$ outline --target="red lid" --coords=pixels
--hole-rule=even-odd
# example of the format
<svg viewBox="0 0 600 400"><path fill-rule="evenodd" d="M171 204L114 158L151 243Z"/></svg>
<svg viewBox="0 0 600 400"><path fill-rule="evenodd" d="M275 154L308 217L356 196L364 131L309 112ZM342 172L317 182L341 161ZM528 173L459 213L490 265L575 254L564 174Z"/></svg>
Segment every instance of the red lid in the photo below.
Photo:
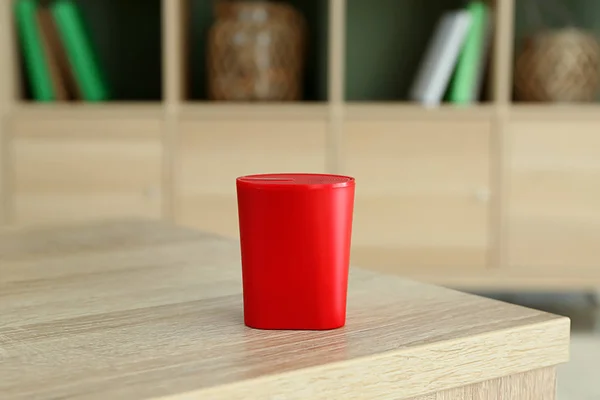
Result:
<svg viewBox="0 0 600 400"><path fill-rule="evenodd" d="M259 174L243 176L236 179L237 183L259 188L289 188L294 187L308 189L306 188L331 187L345 187L354 185L354 178L347 176L328 174L298 173L274 173L272 174Z"/></svg>

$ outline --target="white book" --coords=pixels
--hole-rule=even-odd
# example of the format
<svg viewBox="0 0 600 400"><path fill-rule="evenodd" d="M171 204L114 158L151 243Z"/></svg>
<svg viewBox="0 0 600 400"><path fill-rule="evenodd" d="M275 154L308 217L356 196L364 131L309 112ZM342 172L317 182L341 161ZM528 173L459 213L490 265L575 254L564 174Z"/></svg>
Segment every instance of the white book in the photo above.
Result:
<svg viewBox="0 0 600 400"><path fill-rule="evenodd" d="M430 41L425 54L419 66L418 73L410 92L410 98L427 106L435 106L440 104L451 78L471 23L471 17L468 11L464 10L446 12L440 20Z"/></svg>

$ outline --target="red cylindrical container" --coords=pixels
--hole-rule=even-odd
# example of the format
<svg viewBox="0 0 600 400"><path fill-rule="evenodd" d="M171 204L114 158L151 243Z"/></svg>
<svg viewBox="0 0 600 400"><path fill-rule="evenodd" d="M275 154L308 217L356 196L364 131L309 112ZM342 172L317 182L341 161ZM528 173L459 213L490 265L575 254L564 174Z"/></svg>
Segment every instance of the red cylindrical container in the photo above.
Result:
<svg viewBox="0 0 600 400"><path fill-rule="evenodd" d="M349 261L355 186L354 178L337 175L314 174L263 174L240 177L236 179L241 247L243 287L244 317L246 326L262 329L296 329L319 330L338 328L345 324Z"/></svg>

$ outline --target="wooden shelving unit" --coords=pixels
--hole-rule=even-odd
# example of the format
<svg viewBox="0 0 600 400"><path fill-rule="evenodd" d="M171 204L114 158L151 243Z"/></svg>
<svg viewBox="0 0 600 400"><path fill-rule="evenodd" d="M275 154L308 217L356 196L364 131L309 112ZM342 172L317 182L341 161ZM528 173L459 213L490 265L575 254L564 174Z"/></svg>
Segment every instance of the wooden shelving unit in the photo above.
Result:
<svg viewBox="0 0 600 400"><path fill-rule="evenodd" d="M600 286L600 185L600 109L597 104L567 105L526 104L512 102L512 71L515 31L520 31L517 0L492 0L496 25L485 97L482 102L465 108L448 104L429 110L405 100L417 61L441 12L460 3L435 0L401 3L396 0L292 0L309 18L312 33L305 101L294 103L213 103L206 101L203 71L204 32L211 22L210 0L132 1L125 6L116 1L81 1L87 7L116 7L154 21L126 45L135 40L163 40L159 43L145 44L138 67L128 65L128 71L146 70L135 84L118 77L118 101L99 104L72 103L38 104L28 101L22 87L10 1L0 5L1 222L11 225L31 224L132 215L164 219L230 236L238 235L233 178L245 173L290 170L352 174L358 180L353 255L353 263L438 282L472 286L586 287ZM111 24L111 30L125 29L125 17ZM120 62L110 64L117 72Z"/></svg>

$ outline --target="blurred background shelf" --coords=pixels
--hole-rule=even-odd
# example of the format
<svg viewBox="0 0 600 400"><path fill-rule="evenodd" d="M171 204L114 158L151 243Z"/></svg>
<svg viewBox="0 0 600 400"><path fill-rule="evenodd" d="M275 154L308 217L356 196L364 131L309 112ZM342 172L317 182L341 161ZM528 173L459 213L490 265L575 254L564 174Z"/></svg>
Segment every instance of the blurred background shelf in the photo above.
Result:
<svg viewBox="0 0 600 400"><path fill-rule="evenodd" d="M76 118L84 116L111 118L117 118L133 116L147 116L155 118L160 116L164 110L164 106L159 102L124 102L114 101L98 103L72 102L43 103L22 101L14 104L10 113L12 117L30 119L54 117L71 118Z"/></svg>
<svg viewBox="0 0 600 400"><path fill-rule="evenodd" d="M496 108L492 106L483 104L471 106L462 106L458 105L444 104L439 107L429 108L413 103L383 102L353 102L344 106L345 114L345 118L350 119L417 119L434 120L439 119L452 120L492 118L495 114Z"/></svg>
<svg viewBox="0 0 600 400"><path fill-rule="evenodd" d="M593 0L546 1L526 0L516 0L514 4L514 28L513 41L515 65L515 78L518 79L519 57L527 46L528 40L539 34L545 34L546 38L535 54L535 58L523 63L524 79L531 81L549 81L545 84L566 101L575 101L576 107L589 108L589 102L599 102L600 94L595 88L598 84L598 66L600 62L600 53L597 42L600 32L600 20L597 16L600 12L600 3ZM538 103L542 106L553 106L547 102L537 99L524 99L519 97L517 89L512 91L512 100L518 104L534 104ZM574 100L569 97L578 88L586 88L592 93L590 99ZM549 39L549 35L563 35L563 38ZM539 74L535 73L537 64L539 68ZM563 72L557 69L563 67Z"/></svg>
<svg viewBox="0 0 600 400"><path fill-rule="evenodd" d="M207 102L199 102L197 103L185 103L180 108L179 115L184 118L215 119L246 119L250 120L261 119L285 119L294 118L327 119L329 116L329 107L324 104L304 102L284 103L259 103L255 104L247 103Z"/></svg>
<svg viewBox="0 0 600 400"><path fill-rule="evenodd" d="M537 286L600 286L600 257L595 249L600 241L600 150L600 109L597 102L559 104L515 101L513 86L515 58L527 25L525 0L489 0L494 26L481 96L470 104L453 104L447 100L437 107L425 107L408 96L436 27L445 12L464 8L468 3L457 0L289 0L308 23L308 54L299 101L210 101L207 87L207 35L215 20L214 0L76 0L113 93L108 101L34 102L23 69L13 18L13 0L0 4L0 224L19 225L134 215L162 219L237 238L234 177L250 173L288 171L341 173L355 176L358 182L352 256L354 264L456 285ZM567 2L579 24L596 32L600 29L590 10L600 9L593 0Z"/></svg>
<svg viewBox="0 0 600 400"><path fill-rule="evenodd" d="M109 86L112 101L160 101L162 97L162 51L161 0L130 0L126 1L110 0L76 0L75 3L78 7L88 35ZM31 89L23 63L21 52L17 51L19 57L20 97L25 100L32 100Z"/></svg>
<svg viewBox="0 0 600 400"><path fill-rule="evenodd" d="M292 0L286 2L302 13L309 27L304 81L302 93L302 101L311 102L326 102L328 98L328 57L329 1L313 0ZM189 11L186 31L187 52L189 56L187 60L187 101L207 101L207 71L206 64L208 33L214 22L216 2L207 0L189 0L187 7Z"/></svg>
<svg viewBox="0 0 600 400"><path fill-rule="evenodd" d="M571 104L551 104L535 103L519 102L512 105L509 109L510 116L513 118L524 119L530 119L535 121L554 120L572 120L576 121L580 119L595 119L600 120L600 104L595 102L591 103Z"/></svg>
<svg viewBox="0 0 600 400"><path fill-rule="evenodd" d="M407 0L400 2L392 0L347 0L346 15L345 90L345 99L350 102L383 101L409 101L409 91L417 74L422 59L441 17L448 11L464 8L466 1L458 0L443 1L433 0L429 1Z"/></svg>

